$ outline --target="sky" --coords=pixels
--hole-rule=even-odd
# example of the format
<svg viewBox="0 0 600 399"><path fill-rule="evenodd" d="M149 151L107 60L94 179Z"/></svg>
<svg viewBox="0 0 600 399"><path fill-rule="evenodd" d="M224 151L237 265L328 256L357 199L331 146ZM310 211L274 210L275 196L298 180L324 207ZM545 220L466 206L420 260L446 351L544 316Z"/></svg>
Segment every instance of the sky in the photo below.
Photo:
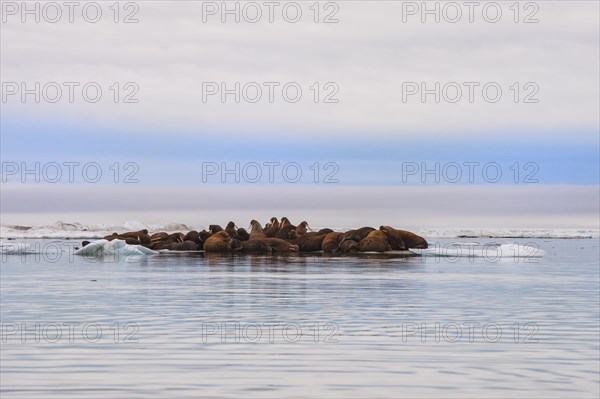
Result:
<svg viewBox="0 0 600 399"><path fill-rule="evenodd" d="M600 127L600 29L598 1L582 1L478 2L471 9L462 2L319 1L274 2L272 10L263 2L146 1L81 3L71 12L61 3L28 2L29 14L20 2L2 2L0 35L2 199L3 219L16 223L27 213L50 213L50 218L69 219L76 212L142 212L149 221L160 210L198 210L199 204L178 198L184 196L226 195L236 189L235 202L211 200L211 208L226 204L245 218L269 204L283 212L295 212L302 203L322 220L356 217L356 208L378 220L384 214L418 223L413 214L426 214L435 206L440 215L456 215L456 224L496 223L508 215L515 224L549 225L539 213L556 217L556 226L598 226ZM381 197L404 203L405 214L381 203ZM339 206L324 212L330 205L314 200L315 195ZM264 193L283 196L281 201L266 201ZM474 207L471 198L479 198L483 205ZM508 211L503 193L511 198Z"/></svg>

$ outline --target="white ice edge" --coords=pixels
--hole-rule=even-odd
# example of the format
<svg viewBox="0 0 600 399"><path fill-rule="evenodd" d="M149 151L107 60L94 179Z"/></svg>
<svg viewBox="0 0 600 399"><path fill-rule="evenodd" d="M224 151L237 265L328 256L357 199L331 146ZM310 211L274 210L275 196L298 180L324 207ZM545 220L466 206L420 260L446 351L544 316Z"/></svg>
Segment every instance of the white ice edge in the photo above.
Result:
<svg viewBox="0 0 600 399"><path fill-rule="evenodd" d="M120 225L88 225L75 222L69 223L60 221L50 225L34 225L30 226L8 225L0 225L0 239L98 239L116 232L135 231L147 228L150 233L160 231L171 232L186 232L192 230L200 230L207 229L208 225L195 226L181 223L171 223L160 225L149 225L136 221L130 221ZM467 241L478 238L572 238L600 238L600 229L566 229L562 228L552 229L470 229L463 228L449 229L431 229L405 228L426 238L463 238ZM335 226L331 229L338 231L347 231L357 226ZM317 230L321 227L312 226L313 230ZM393 226L399 228L404 228L403 226Z"/></svg>
<svg viewBox="0 0 600 399"><path fill-rule="evenodd" d="M102 239L91 242L87 245L75 251L74 255L90 257L117 256L131 256L154 255L159 253L140 245L129 245L123 240L114 240L110 241Z"/></svg>
<svg viewBox="0 0 600 399"><path fill-rule="evenodd" d="M114 240L110 241L102 239L88 243L89 244L72 252L73 255L89 257L95 257L112 256L116 258L122 258L134 256L142 256L158 254L159 253L140 245L129 245L123 240ZM65 247L61 245L47 245L42 249L39 245L35 245L31 243L14 241L0 241L0 253L4 255L22 255L60 253L70 251L71 247Z"/></svg>

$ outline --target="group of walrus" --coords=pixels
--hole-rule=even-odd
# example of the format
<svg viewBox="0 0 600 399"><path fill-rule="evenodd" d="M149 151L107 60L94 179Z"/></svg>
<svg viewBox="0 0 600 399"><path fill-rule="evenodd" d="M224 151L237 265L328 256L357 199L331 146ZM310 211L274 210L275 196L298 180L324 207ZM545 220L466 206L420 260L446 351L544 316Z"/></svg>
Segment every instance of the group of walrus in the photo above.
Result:
<svg viewBox="0 0 600 399"><path fill-rule="evenodd" d="M146 229L134 232L114 233L103 238L110 241L116 239L125 240L127 244L141 245L154 250L186 251L225 252L259 253L265 254L299 252L351 253L362 252L381 252L428 248L428 243L424 238L408 231L395 229L389 226L382 226L378 229L366 227L344 232L338 232L328 228L312 231L305 220L295 227L285 216L280 221L274 217L263 227L256 219L250 222L250 234L245 228L237 228L234 222L229 222L225 228L218 225L210 225L208 231L191 231L186 234L180 232L169 234L165 232L158 232L150 235Z"/></svg>

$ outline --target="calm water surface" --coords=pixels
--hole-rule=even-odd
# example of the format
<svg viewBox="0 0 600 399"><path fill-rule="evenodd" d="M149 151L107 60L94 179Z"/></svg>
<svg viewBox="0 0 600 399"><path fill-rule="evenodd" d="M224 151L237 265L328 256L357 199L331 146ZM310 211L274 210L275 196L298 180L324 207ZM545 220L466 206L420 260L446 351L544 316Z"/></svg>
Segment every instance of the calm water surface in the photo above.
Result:
<svg viewBox="0 0 600 399"><path fill-rule="evenodd" d="M599 240L533 240L548 254L539 260L431 257L406 259L383 256L345 257L303 256L277 257L251 256L205 256L201 254L163 254L132 261L91 261L81 257L21 255L3 256L1 267L1 311L2 321L1 398L140 397L464 397L599 397Z"/></svg>

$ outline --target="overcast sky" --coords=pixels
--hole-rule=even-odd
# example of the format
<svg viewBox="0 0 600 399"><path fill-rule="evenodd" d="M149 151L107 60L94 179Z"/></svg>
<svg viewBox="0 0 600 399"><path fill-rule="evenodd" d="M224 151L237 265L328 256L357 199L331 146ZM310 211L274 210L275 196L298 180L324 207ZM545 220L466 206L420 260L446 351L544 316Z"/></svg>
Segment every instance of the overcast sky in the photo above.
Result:
<svg viewBox="0 0 600 399"><path fill-rule="evenodd" d="M78 88L73 105L64 100L54 104L21 104L19 96L9 96L3 106L8 114L4 121L16 123L32 112L46 112L43 117L54 126L73 126L80 130L95 128L110 132L126 130L132 134L204 135L219 132L243 135L288 135L352 137L365 134L395 138L420 137L444 139L466 136L478 140L508 139L563 141L565 132L576 132L568 141L597 141L599 97L598 2L536 2L538 9L525 9L522 1L518 19L539 20L535 23L514 22L515 14L510 2L499 2L502 16L497 23L487 22L497 10L482 3L473 10L473 23L469 22L469 8L461 6L462 18L456 23L447 22L456 12L440 5L440 24L430 15L424 24L420 13L408 15L407 2L373 1L339 1L336 8L321 10L320 20L332 13L339 23L314 23L313 2L299 2L303 17L296 23L285 22L282 2L273 10L274 23L268 23L268 9L259 2L263 17L258 23L245 22L244 5L249 2L240 2L241 20L236 24L232 15L222 24L220 15L207 15L207 2L193 1L137 2L139 10L121 10L120 20L133 11L138 23L114 23L110 2L102 2L103 16L96 24L86 22L79 7L74 12L74 23L69 23L66 8L60 23L36 22L29 16L22 24L20 10L14 15L6 15L2 28L2 82L98 82L103 89L103 99L94 105L84 101ZM202 99L202 82L225 82L229 88L251 82L277 82L273 103L269 103L266 86L259 103L234 103L232 94L223 105L218 94ZM403 82L426 83L428 88L456 81L464 90L459 101L435 103L431 94L423 105L418 93L403 100ZM137 104L113 103L110 87L113 82L138 84ZM304 92L297 103L286 102L281 91L284 84L297 82ZM503 95L497 103L489 103L482 95L483 86L490 82L499 84ZM322 87L330 81L340 89L331 98L339 103L314 103L313 82L320 83L319 100L335 90L335 86ZM464 82L475 82L472 104ZM519 103L514 103L515 86L517 81L520 91ZM455 99L455 88L448 87L447 98ZM528 94L539 103L523 103ZM490 100L495 96L494 88L489 89ZM287 14L292 15L295 8L287 7ZM122 96L134 90L122 90Z"/></svg>
<svg viewBox="0 0 600 399"><path fill-rule="evenodd" d="M199 179L204 164L298 162L305 178L299 182L312 184L315 162L319 162L319 185L327 172L335 171L336 185L373 186L433 185L455 183L421 176L421 169L457 163L465 175L464 162L497 163L504 176L496 184L522 184L530 172L537 185L575 184L598 185L599 116L599 3L594 1L532 2L479 2L471 11L464 3L428 2L428 7L441 9L439 23L433 14L422 14L422 2L362 1L320 2L316 9L312 1L280 2L273 8L272 23L265 2L239 2L240 22L236 23L234 14L221 15L222 2L164 1L121 3L116 17L111 2L99 2L103 14L95 24L95 8L76 7L70 24L68 9L62 5L60 22L51 24L57 13L40 2L40 23L30 14L22 15L21 2L2 2L1 48L2 112L1 158L4 163L97 162L106 176L114 162L136 164L137 187L178 185L191 187L220 181ZM80 88L90 82L103 91L100 101L87 102ZM21 98L23 88L34 89L40 81L42 101L35 103L33 93ZM229 93L222 103L221 90L234 88L240 83L240 103ZM490 185L481 175L472 182L463 177L456 183ZM51 81L62 87L62 97L54 104L48 100L56 97L55 84L42 88ZM3 213L19 209L3 194ZM439 103L431 93L422 98L422 89L434 89L439 84ZM19 174L3 174L4 180L18 185ZM407 164L417 165L419 170L405 179ZM76 83L71 104L66 82ZM262 15L257 23L249 23L259 9ZM290 183L279 178L280 190ZM263 97L254 102L259 86ZM273 102L269 101L269 87L273 87Z"/></svg>

